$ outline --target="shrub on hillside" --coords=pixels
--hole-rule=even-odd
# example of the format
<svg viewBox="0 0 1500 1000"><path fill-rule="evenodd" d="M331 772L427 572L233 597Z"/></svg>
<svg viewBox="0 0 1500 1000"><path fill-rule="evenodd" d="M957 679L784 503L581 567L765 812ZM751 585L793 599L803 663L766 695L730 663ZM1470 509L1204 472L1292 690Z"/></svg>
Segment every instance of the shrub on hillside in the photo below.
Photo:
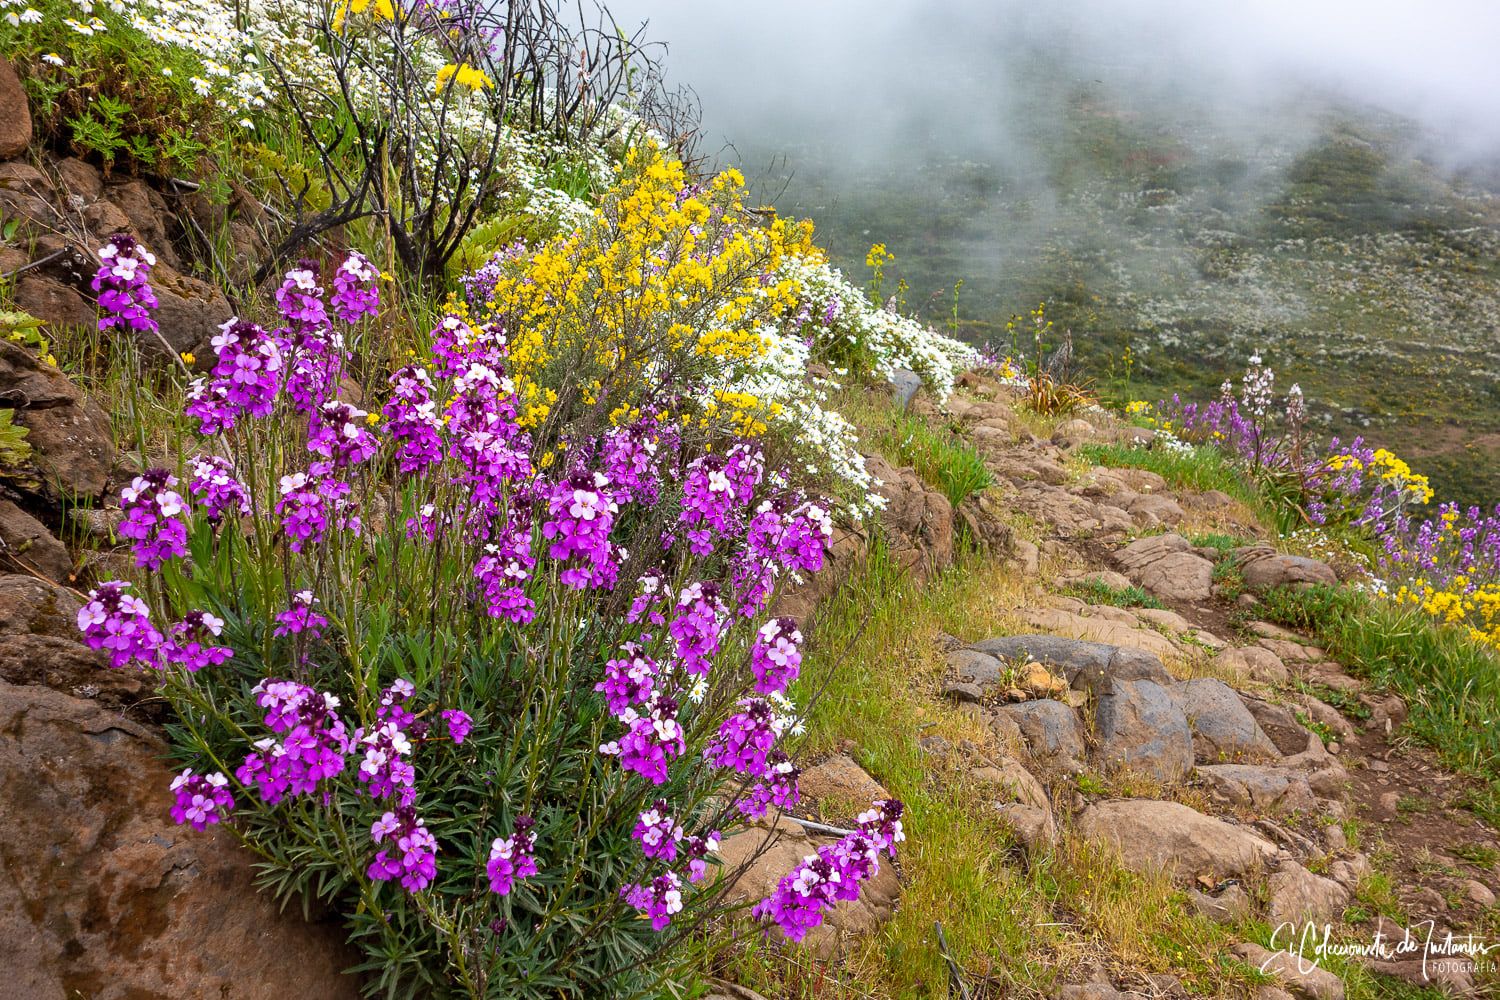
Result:
<svg viewBox="0 0 1500 1000"><path fill-rule="evenodd" d="M366 957L372 991L396 995L496 997L645 996L684 967L706 922L726 912L714 848L720 828L795 803L797 773L785 750L799 717L782 692L798 673L802 638L793 621L766 617L779 582L820 569L835 507L861 501L831 497L758 398L724 394L768 352L751 328L783 311L788 290L760 280L804 229L748 227L734 217L729 179L700 192L680 186L681 167L655 161L611 198L595 224L531 253L517 252L482 279L484 316L455 304L414 357L376 390L368 411L348 398L349 377L388 352L374 266L355 253L325 275L313 261L293 267L275 294L278 326L226 322L212 373L194 384L186 410L204 443L181 469L148 469L121 494L136 579L99 584L78 618L86 640L122 666L154 668L174 712L173 745L185 768L173 786L175 819L199 828L227 822L262 859L265 883L281 895L322 898L340 913ZM899 803L876 803L851 834L803 862L754 913L798 938L871 875L900 838ZM123 237L101 253L102 324L143 331L151 324L148 253ZM697 226L708 234L678 257L679 238ZM683 282L659 300L657 280Z"/></svg>

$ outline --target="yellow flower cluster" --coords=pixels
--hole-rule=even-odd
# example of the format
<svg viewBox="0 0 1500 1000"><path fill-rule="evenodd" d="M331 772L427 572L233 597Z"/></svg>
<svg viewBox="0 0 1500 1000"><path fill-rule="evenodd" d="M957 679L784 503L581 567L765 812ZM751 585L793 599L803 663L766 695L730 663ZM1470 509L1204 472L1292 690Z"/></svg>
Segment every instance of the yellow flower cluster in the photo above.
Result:
<svg viewBox="0 0 1500 1000"><path fill-rule="evenodd" d="M1406 496L1422 504L1429 503L1434 494L1427 477L1413 472L1407 463L1385 448L1374 452L1369 462L1365 463L1355 456L1347 453L1332 456L1328 461L1328 467L1336 472L1349 468L1367 472L1390 484Z"/></svg>
<svg viewBox="0 0 1500 1000"><path fill-rule="evenodd" d="M1395 595L1396 601L1420 607L1424 613L1438 621L1464 628L1475 641L1500 649L1500 583L1487 583L1469 590L1469 579L1460 575L1441 588L1437 588L1422 580L1401 588Z"/></svg>
<svg viewBox="0 0 1500 1000"><path fill-rule="evenodd" d="M1124 411L1127 416L1147 416L1153 411L1153 407L1150 402L1142 400L1133 400L1126 404Z"/></svg>
<svg viewBox="0 0 1500 1000"><path fill-rule="evenodd" d="M336 31L342 31L348 15L359 15L369 11L376 20L394 20L396 16L393 0L343 0L336 9L333 20L333 26Z"/></svg>
<svg viewBox="0 0 1500 1000"><path fill-rule="evenodd" d="M586 404L607 399L617 420L636 412L635 403L670 380L684 395L698 400L694 416L720 420L742 433L764 433L769 408L747 392L713 394L730 371L765 354L767 346L759 331L796 304L796 284L773 277L782 258L811 250L811 226L775 218L761 226L743 206L744 179L736 170L726 171L699 188L690 187L684 165L648 148L629 153L615 184L587 224L501 267L499 277L487 298L484 318L501 323L510 338L509 366L523 426L537 426L568 391Z"/></svg>
<svg viewBox="0 0 1500 1000"><path fill-rule="evenodd" d="M441 94L450 83L455 83L472 91L484 90L493 88L494 82L489 75L482 70L467 63L459 64L448 63L438 71L436 79L436 93Z"/></svg>
<svg viewBox="0 0 1500 1000"><path fill-rule="evenodd" d="M895 255L891 253L883 243L877 243L872 245L867 254L865 263L867 267L878 269L883 268L885 264L895 260Z"/></svg>

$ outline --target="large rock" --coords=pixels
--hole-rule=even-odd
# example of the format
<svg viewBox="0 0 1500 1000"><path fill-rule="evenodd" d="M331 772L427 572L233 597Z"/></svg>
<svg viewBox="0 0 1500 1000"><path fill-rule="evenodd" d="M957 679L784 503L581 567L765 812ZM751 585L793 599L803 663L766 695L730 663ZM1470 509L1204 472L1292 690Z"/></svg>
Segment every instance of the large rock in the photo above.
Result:
<svg viewBox="0 0 1500 1000"><path fill-rule="evenodd" d="M1000 492L991 488L970 494L960 503L956 515L958 522L967 532L969 539L984 551L1006 557L1015 557L1017 553L1015 533L1006 520L1007 512Z"/></svg>
<svg viewBox="0 0 1500 1000"><path fill-rule="evenodd" d="M829 840L813 840L802 826L787 818L780 818L772 826L758 825L743 829L723 839L720 848L724 877L731 879L726 891L726 900L732 903L753 903L768 896L784 876ZM850 939L873 931L892 916L901 889L894 865L883 859L878 873L862 886L859 899L839 902L827 915L823 924L810 932L801 944L822 961L836 956Z"/></svg>
<svg viewBox="0 0 1500 1000"><path fill-rule="evenodd" d="M1083 728L1074 709L1056 700L1044 699L1000 706L995 713L1014 722L1020 730L1031 753L1037 757L1059 759L1065 762L1082 762L1086 751Z"/></svg>
<svg viewBox="0 0 1500 1000"><path fill-rule="evenodd" d="M1189 541L1176 533L1138 539L1115 554L1115 560L1125 573L1138 584L1159 597L1190 602L1207 601L1211 595L1213 563L1192 551Z"/></svg>
<svg viewBox="0 0 1500 1000"><path fill-rule="evenodd" d="M879 516L892 557L907 571L922 577L951 563L953 555L953 511L947 498L940 492L926 486L910 467L897 469L879 455L866 456L866 470L881 482L874 490L888 502Z"/></svg>
<svg viewBox="0 0 1500 1000"><path fill-rule="evenodd" d="M1041 809L1050 810L1050 800L1045 788L1038 780L1017 761L1003 757L999 762L978 767L970 772L970 777L984 788L991 790L999 796L999 801L1013 800Z"/></svg>
<svg viewBox="0 0 1500 1000"><path fill-rule="evenodd" d="M1293 812L1312 813L1317 804L1306 776L1293 769L1241 764L1217 764L1197 767L1195 774L1217 799L1232 805L1272 814L1284 814Z"/></svg>
<svg viewBox="0 0 1500 1000"><path fill-rule="evenodd" d="M73 561L65 546L38 520L9 500L0 499L0 543L11 558L51 580L61 583L69 582L73 567Z"/></svg>
<svg viewBox="0 0 1500 1000"><path fill-rule="evenodd" d="M821 802L826 801L832 805L858 806L862 812L873 800L889 798L889 793L862 768L849 757L841 754L830 758L802 772L799 778L799 786L801 793Z"/></svg>
<svg viewBox="0 0 1500 1000"><path fill-rule="evenodd" d="M232 313L231 307L221 292L211 284L179 273L163 263L152 273L152 285L160 303L154 315L158 323L162 340L177 354L204 348ZM163 354L160 342L148 335L140 337L139 344L147 353Z"/></svg>
<svg viewBox="0 0 1500 1000"><path fill-rule="evenodd" d="M1150 773L1166 783L1180 780L1193 766L1193 745L1187 720L1168 690L1151 680L1115 681L1112 693L1099 696L1095 720L1101 753L1109 765Z"/></svg>
<svg viewBox="0 0 1500 1000"><path fill-rule="evenodd" d="M1056 845L1059 832L1051 809L1015 802L1011 803L996 803L995 808L1002 824L1008 828L1030 859L1040 857Z"/></svg>
<svg viewBox="0 0 1500 1000"><path fill-rule="evenodd" d="M27 96L17 74L7 59L0 58L0 159L8 159L21 155L29 147L32 137L32 123Z"/></svg>
<svg viewBox="0 0 1500 1000"><path fill-rule="evenodd" d="M1250 546L1234 550L1234 555L1247 588L1256 591L1263 591L1280 586L1306 587L1317 584L1333 585L1338 582L1337 574L1326 563L1310 558L1279 553L1268 546Z"/></svg>
<svg viewBox="0 0 1500 1000"><path fill-rule="evenodd" d="M1272 863L1278 853L1275 845L1248 830L1202 814L1185 805L1169 801L1134 799L1098 803L1087 808L1078 819L1078 832L1089 841L1118 850L1123 865L1133 870L1164 870L1176 881L1187 882L1204 873L1216 877L1244 877Z"/></svg>
<svg viewBox="0 0 1500 1000"><path fill-rule="evenodd" d="M1143 527L1176 526L1184 519L1185 513L1181 506L1169 496L1153 494L1136 494L1125 500L1125 508Z"/></svg>
<svg viewBox="0 0 1500 1000"><path fill-rule="evenodd" d="M1028 627L1052 634L1118 647L1126 647L1142 651L1156 658L1181 656L1181 650L1166 636L1150 628L1142 627L1138 619L1123 609L1106 606L1081 606L1092 613L1087 615L1064 608L1030 609L1024 615Z"/></svg>
<svg viewBox="0 0 1500 1000"><path fill-rule="evenodd" d="M94 305L83 297L75 288L53 277L40 274L28 273L21 276L15 284L14 294L17 307L46 323L49 328L91 325L97 318L97 312Z"/></svg>
<svg viewBox="0 0 1500 1000"><path fill-rule="evenodd" d="M7 942L6 995L21 997L88 997L92 1000L132 1000L144 997L218 996L270 1000L298 997L355 997L357 981L340 973L355 962L336 926L304 924L295 907L284 910L255 888L251 858L226 831L196 832L169 821L171 771L159 759L165 748L150 731L97 705L44 688L0 684L0 886L0 940Z"/></svg>
<svg viewBox="0 0 1500 1000"><path fill-rule="evenodd" d="M1193 733L1195 755L1201 762L1216 762L1275 758L1280 756L1275 745L1259 725L1234 690L1222 681L1211 678L1196 678L1176 686L1172 693L1186 716Z"/></svg>
<svg viewBox="0 0 1500 1000"><path fill-rule="evenodd" d="M1234 946L1233 951L1236 956L1262 973L1273 976L1295 995L1306 1000L1343 1000L1345 993L1343 982L1337 975L1313 964L1313 957L1296 955L1286 951L1271 952L1257 944L1246 942Z"/></svg>
<svg viewBox="0 0 1500 1000"><path fill-rule="evenodd" d="M80 602L72 592L24 574L0 575L0 635L33 634L71 640L76 644L78 635L76 617Z"/></svg>
<svg viewBox="0 0 1500 1000"><path fill-rule="evenodd" d="M984 640L971 647L978 652L1010 661L1034 660L1065 676L1073 689L1108 692L1114 680L1151 680L1164 685L1172 683L1172 679L1159 657L1139 649L1049 635L1018 635Z"/></svg>
<svg viewBox="0 0 1500 1000"><path fill-rule="evenodd" d="M1314 874L1298 863L1287 861L1269 878L1267 886L1268 908L1268 919L1273 927L1284 924L1300 925L1310 922L1320 924L1332 922L1338 919L1349 900L1349 891L1335 881Z"/></svg>
<svg viewBox="0 0 1500 1000"><path fill-rule="evenodd" d="M1278 656L1269 650L1259 646L1225 648L1215 656L1214 662L1219 668L1253 680L1268 684L1285 684L1289 677L1288 669Z"/></svg>
<svg viewBox="0 0 1500 1000"><path fill-rule="evenodd" d="M103 491L116 456L109 420L103 411L76 388L60 370L39 360L30 350L8 341L0 340L0 406L16 409L16 422L30 429L26 440L33 450L33 460L50 495L56 499L93 499Z"/></svg>

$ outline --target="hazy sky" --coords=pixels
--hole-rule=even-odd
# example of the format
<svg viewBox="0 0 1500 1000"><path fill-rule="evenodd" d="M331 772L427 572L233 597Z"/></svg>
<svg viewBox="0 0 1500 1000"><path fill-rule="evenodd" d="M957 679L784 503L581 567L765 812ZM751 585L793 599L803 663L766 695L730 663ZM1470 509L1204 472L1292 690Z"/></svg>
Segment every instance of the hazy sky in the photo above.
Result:
<svg viewBox="0 0 1500 1000"><path fill-rule="evenodd" d="M961 129L965 110L994 97L1004 61L1017 51L1046 51L1050 45L1071 54L1059 74L1090 75L1108 87L1187 97L1229 109L1279 101L1312 86L1418 118L1467 157L1500 149L1500 0L1239 0L665 0L610 0L609 6L623 24L650 20L652 37L669 43L669 79L693 86L703 99L709 143L772 138L757 134L784 120L793 140L808 126L857 135L893 115L928 112Z"/></svg>

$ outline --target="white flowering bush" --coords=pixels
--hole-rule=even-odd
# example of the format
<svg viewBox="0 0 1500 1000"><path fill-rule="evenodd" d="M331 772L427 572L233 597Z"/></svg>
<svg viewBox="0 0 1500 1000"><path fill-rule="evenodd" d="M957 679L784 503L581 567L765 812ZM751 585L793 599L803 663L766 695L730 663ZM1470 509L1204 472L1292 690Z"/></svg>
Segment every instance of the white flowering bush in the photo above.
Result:
<svg viewBox="0 0 1500 1000"><path fill-rule="evenodd" d="M941 334L919 322L872 303L862 290L848 282L820 253L789 257L782 264L777 276L797 285L801 302L786 328L787 334L801 337L809 344L812 357L839 365L852 365L888 381L902 368L914 372L941 402L951 393L958 373L980 362L980 355L973 347Z"/></svg>
<svg viewBox="0 0 1500 1000"><path fill-rule="evenodd" d="M5 22L0 27L0 52L16 64L27 86L38 131L44 140L84 155L97 157L104 165L191 172L201 155L221 147L226 138L266 105L270 92L258 64L257 37L236 28L231 10L220 3L197 0L0 0Z"/></svg>

